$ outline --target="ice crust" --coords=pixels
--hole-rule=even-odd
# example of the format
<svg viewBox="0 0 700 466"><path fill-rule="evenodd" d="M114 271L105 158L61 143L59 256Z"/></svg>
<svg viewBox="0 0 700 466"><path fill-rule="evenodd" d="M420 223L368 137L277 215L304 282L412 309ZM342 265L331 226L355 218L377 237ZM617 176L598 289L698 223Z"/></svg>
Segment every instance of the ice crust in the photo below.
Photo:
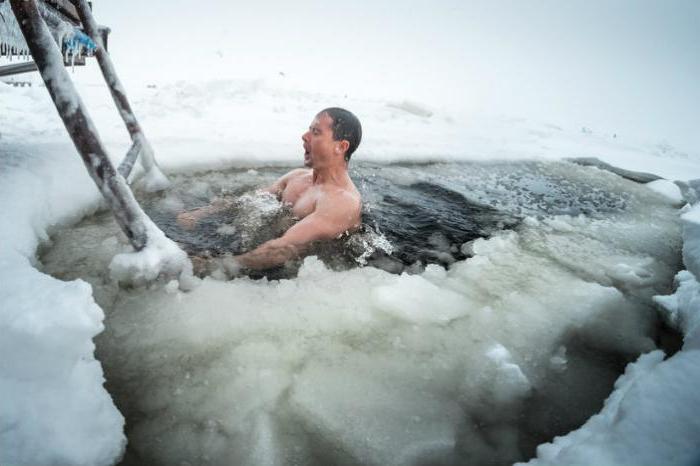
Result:
<svg viewBox="0 0 700 466"><path fill-rule="evenodd" d="M147 216L142 219L146 226L148 241L145 248L137 252L133 251L123 252L115 255L109 266L110 274L113 279L123 284L138 285L144 285L155 280L160 277L169 277L177 279L183 289L190 289L195 282L192 275L192 266L186 253L171 240L167 238L161 230L157 228Z"/></svg>
<svg viewBox="0 0 700 466"><path fill-rule="evenodd" d="M447 270L431 265L420 275L393 275L371 267L335 273L314 258L307 258L296 279L268 282L245 279L223 282L207 278L193 292L180 293L176 286L116 292L97 276L89 278L102 302L108 303L107 332L100 336L99 347L121 408L138 420L129 433L132 451L144 462L167 465L176 461L249 464L335 464L342 461L369 464L408 464L493 459L502 463L519 456L518 418L525 401L536 392L551 397L557 391L547 384L552 372L566 374L565 366L576 367L576 340L611 354L633 355L655 348L648 332L655 311L630 301L626 295L646 301L672 279L680 246L675 214L663 198L639 186L627 200L632 211L608 218L557 216L540 219L529 217L522 228L469 244L474 257ZM99 275L119 246L111 231L91 224L59 237L51 255L70 254L72 259L53 257L49 262L70 267L70 259ZM578 397L590 384L573 384L566 397ZM73 241L92 245L76 257ZM657 206L651 219L642 207ZM583 380L597 371L581 373Z"/></svg>
<svg viewBox="0 0 700 466"><path fill-rule="evenodd" d="M663 180L657 180L647 183L647 186L651 189L665 196L673 205L680 206L684 204L684 198L682 194L681 189L676 184L671 181L661 179Z"/></svg>
<svg viewBox="0 0 700 466"><path fill-rule="evenodd" d="M692 273L696 280L700 280L700 204L696 204L681 216L683 227L683 235L685 240L683 247L683 260L688 270Z"/></svg>
<svg viewBox="0 0 700 466"><path fill-rule="evenodd" d="M147 440L167 439L172 447L159 450L160 458L172 464L186 456L203 460L211 451L228 452L242 464L281 464L290 450L301 461L308 459L308 439L365 463L407 464L429 458L446 458L466 443L497 459L518 447L507 426L493 426L488 442L463 426L466 418L487 418L496 404L509 413L542 379L553 358L561 368L561 336L572 330L606 348L631 354L653 348L643 329L650 316L639 316L626 304L624 292L642 298L660 294L654 287L672 272L671 261L651 260L670 248L658 240L668 225L638 218L628 230L597 220L566 216L545 220L530 217L522 231L468 245L477 256L446 271L429 267L422 275L397 277L372 268L336 273L310 258L296 280L268 283L239 280L229 283L208 279L188 294L169 286L122 296L105 342L117 355L113 365L144 359L130 387L145 394L131 408L155 414L136 427L135 436ZM6 356L0 366L0 398L13 401L0 406L0 462L10 464L112 464L124 449L123 419L103 386L102 369L94 357L93 337L103 330L103 314L91 295L103 292L80 281L63 282L36 271L35 251L56 223L73 222L99 206L99 196L65 135L44 88L14 89L0 83L3 110L0 114L0 205L6 217L0 225L0 347ZM685 272L678 275L679 290L672 298L658 299L686 335L684 350L663 362L660 352L649 353L630 366L601 413L570 435L542 447L533 463L624 464L691 464L697 451L697 400L700 248L700 214L696 207L683 215ZM298 159L298 135L316 111L337 98L276 89L264 82L223 81L206 83L178 83L136 92L135 107L143 109L145 127L158 149L159 162L168 170L287 162ZM356 100L347 104L363 118L367 137L358 155L379 161L484 158L558 157L591 152L613 164L657 173L672 179L687 179L697 172L698 160L666 158L644 148L618 144L601 135L581 135L526 121L484 120L467 127L434 109L411 102L411 111L382 102ZM82 86L86 102L96 105L95 119L113 154L124 153L129 143L104 89ZM601 250L599 266L579 259L591 244ZM580 233L580 251L565 249L562 237ZM125 251L113 237L104 243L111 256ZM556 264L556 273L530 274L546 263ZM564 300L571 305L566 317L552 312ZM444 386L461 395L457 404L444 395ZM176 397L175 420L163 412ZM295 437L293 426L301 426L307 437ZM375 421L368 426L359 421L363 413ZM524 294L518 290L533 287L541 293ZM482 410L463 411L470 401ZM566 298L543 291L565 290ZM499 306L484 306L496 295ZM514 406L498 405L498 400L510 400ZM454 347L445 353L444 338ZM274 139L265 129L275 125Z"/></svg>
<svg viewBox="0 0 700 466"><path fill-rule="evenodd" d="M101 364L95 360L93 337L103 330L103 310L95 304L90 286L81 280L63 282L35 270L34 254L39 242L48 240L47 228L59 221L75 220L97 207L97 194L86 172L79 175L85 178L77 182L64 174L84 170L78 157L63 159L53 157L55 146L27 149L4 147L0 159L0 207L5 215L0 227L0 334L0 352L4 355L0 364L0 398L5 401L0 404L0 463L38 465L44 464L109 465L122 453L126 440L123 431L124 419L103 387L104 378Z"/></svg>
<svg viewBox="0 0 700 466"><path fill-rule="evenodd" d="M12 49L16 53L23 57L29 57L28 47L13 12L9 1L0 3L0 45L3 49L3 51Z"/></svg>
<svg viewBox="0 0 700 466"><path fill-rule="evenodd" d="M700 450L697 439L700 435L700 421L697 417L695 408L700 405L700 392L685 388L694 385L700 375L699 352L685 350L664 361L663 351L655 351L642 355L637 362L629 365L624 374L615 384L615 390L606 401L602 411L588 420L581 428L563 437L558 437L551 443L538 446L537 458L525 464L534 465L559 465L563 464L592 465L649 466L662 464L695 465L700 458Z"/></svg>
<svg viewBox="0 0 700 466"><path fill-rule="evenodd" d="M697 415L700 404L700 392L692 388L700 379L700 284L696 272L700 270L700 205L697 204L682 215L683 229L683 261L688 270L680 271L675 278L676 292L671 295L654 297L670 325L684 334L683 350L667 359L662 351L655 351L642 355L636 362L628 366L625 373L615 384L615 390L607 400L601 412L590 419L579 429L538 447L536 458L525 464L536 466L569 464L586 465L656 465L660 464L695 465L700 462L700 420Z"/></svg>

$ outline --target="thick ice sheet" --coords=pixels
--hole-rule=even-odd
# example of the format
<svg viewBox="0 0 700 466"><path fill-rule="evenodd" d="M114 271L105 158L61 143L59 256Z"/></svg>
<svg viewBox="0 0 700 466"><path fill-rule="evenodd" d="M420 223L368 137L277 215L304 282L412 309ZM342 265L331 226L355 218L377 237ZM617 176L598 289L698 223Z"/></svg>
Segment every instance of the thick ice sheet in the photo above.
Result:
<svg viewBox="0 0 700 466"><path fill-rule="evenodd" d="M0 408L0 460L4 464L71 464L80 465L111 464L124 448L123 418L102 386L104 379L101 365L94 357L93 337L103 330L103 311L95 304L90 286L83 281L63 282L39 272L34 268L34 253L39 241L48 239L47 228L59 221L74 220L95 208L97 194L84 173L85 183L75 183L64 174L81 169L78 159L54 157L56 146L36 146L30 151L4 146L0 163L0 208L5 213L0 228L0 310L0 352L4 355L0 367L0 397L5 401Z"/></svg>
<svg viewBox="0 0 700 466"><path fill-rule="evenodd" d="M615 390L606 401L604 408L584 424L581 428L538 448L536 458L526 464L535 465L579 464L584 465L614 464L619 465L656 465L660 464L693 465L700 463L700 421L696 415L700 406L700 396L694 388L700 378L700 287L696 271L700 270L700 250L697 246L700 239L700 206L696 205L683 214L683 261L688 270L679 271L675 279L676 291L673 295L653 297L665 314L669 324L683 333L684 343L682 351L665 360L662 352L657 351L641 356L637 362L629 365L624 376L617 381Z"/></svg>

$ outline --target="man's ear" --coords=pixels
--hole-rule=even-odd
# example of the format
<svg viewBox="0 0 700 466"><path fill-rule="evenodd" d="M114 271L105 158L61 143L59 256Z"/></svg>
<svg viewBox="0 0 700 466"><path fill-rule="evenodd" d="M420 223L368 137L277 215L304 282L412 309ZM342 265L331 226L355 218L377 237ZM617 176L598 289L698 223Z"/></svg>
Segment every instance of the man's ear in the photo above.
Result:
<svg viewBox="0 0 700 466"><path fill-rule="evenodd" d="M345 140L341 140L339 143L339 149L343 154L347 153L347 152L349 148L349 141Z"/></svg>

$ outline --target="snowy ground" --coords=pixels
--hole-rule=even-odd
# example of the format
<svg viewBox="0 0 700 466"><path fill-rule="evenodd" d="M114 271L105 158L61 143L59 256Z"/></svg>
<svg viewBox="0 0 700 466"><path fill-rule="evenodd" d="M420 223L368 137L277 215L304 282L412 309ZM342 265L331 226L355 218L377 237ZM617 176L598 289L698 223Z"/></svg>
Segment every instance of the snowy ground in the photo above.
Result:
<svg viewBox="0 0 700 466"><path fill-rule="evenodd" d="M0 397L5 400L0 417L0 453L3 464L111 464L124 449L123 420L103 386L101 363L95 360L93 338L103 330L104 312L94 301L92 288L83 281L62 282L36 270L36 249L57 225L74 222L99 207L99 196L66 135L43 87L16 88L0 84L0 205L6 216L0 228L0 325L3 335L0 347L5 357L0 366ZM601 133L584 128L564 128L550 122L450 113L422 102L387 101L310 93L289 88L282 77L274 80L232 80L169 83L130 89L133 102L165 171L177 172L238 166L297 163L300 158L300 135L317 110L336 104L353 110L362 119L365 138L355 159L375 162L441 160L552 159L593 156L626 169L655 173L670 180L692 180L700 175L700 155L678 152L670 144L624 140L611 132ZM700 308L700 220L697 206L683 213L684 261L687 270L678 274L676 295L657 298L671 322L685 334L684 349L665 361L658 350L643 356L620 379L602 411L578 430L539 448L534 464L692 464L698 460L697 440L700 436L698 381ZM358 288L376 286L372 299L381 313L403 321L425 323L437 317L425 312L440 283L440 301L449 321L465 308L459 300L469 296L475 262L465 261L446 271L431 269L420 276L399 278L369 271L349 273ZM311 259L297 280L276 287L274 300L266 295L263 319L283 341L289 331L314 332L316 324L331 332L363 326L377 317L353 311L368 308L361 302L353 304L338 323L318 311L335 291L332 276ZM292 396L292 405L321 430L348 429L346 449L367 447L367 461L386 465L383 446L363 441L361 426L337 426L333 411L313 403L314 398L333 400L315 381L324 361L306 368ZM128 149L128 139L105 89L86 77L79 85L115 162ZM512 359L503 336L480 349L491 356L488 368L496 381L503 380L509 397L529 387L519 376L535 369ZM269 391L255 394L262 408L256 412L254 439L260 447L247 459L275 462L274 429L262 413L288 381L279 378L265 385ZM476 245L476 259L493 262L498 275L498 261L520 261L513 235ZM416 427L403 439L435 440L418 453L444 448L440 432L453 430L456 421L446 416ZM226 338L228 333L215 334L202 316L182 315L198 332L182 334L180 327L156 328L155 338L215 339ZM249 293L254 300L257 287L238 280L230 285L212 281L178 299L188 302L207 290L224 300ZM572 278L569 288L583 295L594 294L614 308L617 290L599 283L582 284ZM244 357L247 350L264 355L261 365L285 357L281 348L253 341L230 357ZM284 322L279 303L295 302L306 287L317 287L303 296L308 309ZM624 280L645 282L636 263L608 264ZM556 231L593 228L589 220L569 218L550 226ZM161 290L147 298L158 311L173 295ZM358 355L352 362L357 373L376 371L375 361L362 361ZM377 394L371 378L360 378L356 390ZM152 337L133 331L123 336L137 346ZM348 389L341 373L329 389L337 395ZM261 373L242 366L243 379L257 380ZM431 412L452 412L436 398ZM392 410L391 402L377 397L369 401ZM114 323L129 326L129 313L125 311ZM411 403L412 392L406 392L398 409ZM660 189L678 197L672 184L662 184ZM380 432L396 419L377 420ZM216 309L216 319L224 321L232 317ZM416 456L407 455L391 461L411 462ZM631 344L637 352L647 349L643 342ZM292 340L291 359L300 347ZM363 298L347 296L349 304ZM346 349L335 347L339 359Z"/></svg>

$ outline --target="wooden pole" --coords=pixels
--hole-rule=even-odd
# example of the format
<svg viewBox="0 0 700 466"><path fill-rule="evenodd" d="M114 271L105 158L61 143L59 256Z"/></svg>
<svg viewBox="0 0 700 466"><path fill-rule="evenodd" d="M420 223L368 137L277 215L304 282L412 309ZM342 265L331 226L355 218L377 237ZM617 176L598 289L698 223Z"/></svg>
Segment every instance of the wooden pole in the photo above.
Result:
<svg viewBox="0 0 700 466"><path fill-rule="evenodd" d="M61 52L41 17L35 0L10 0L11 6L26 42L59 114L87 169L113 213L119 225L135 249L140 250L147 244L147 234L143 219L145 215L134 198L124 178L117 173L110 161L93 124L64 66Z"/></svg>
<svg viewBox="0 0 700 466"><path fill-rule="evenodd" d="M161 174L155 161L153 150L146 137L131 107L124 89L120 81L98 30L98 26L93 16L87 0L71 0L77 11L84 29L97 46L95 56L108 86L116 106L124 122L134 144L130 152L139 149L142 164L145 171L156 170ZM121 164L130 170L134 163L128 164ZM127 177L129 172L121 174Z"/></svg>

